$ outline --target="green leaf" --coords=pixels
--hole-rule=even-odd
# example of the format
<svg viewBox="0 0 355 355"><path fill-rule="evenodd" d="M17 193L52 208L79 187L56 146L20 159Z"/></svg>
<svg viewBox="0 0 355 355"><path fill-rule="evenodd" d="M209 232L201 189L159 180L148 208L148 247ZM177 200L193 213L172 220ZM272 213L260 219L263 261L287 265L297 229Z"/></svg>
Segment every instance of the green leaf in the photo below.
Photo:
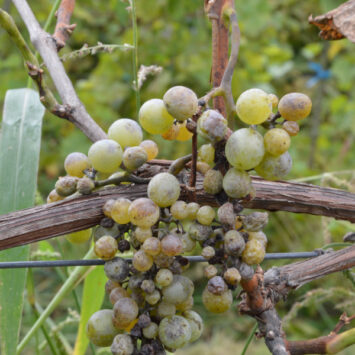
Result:
<svg viewBox="0 0 355 355"><path fill-rule="evenodd" d="M13 211L33 206L35 198L40 147L42 120L44 113L44 108L40 102L38 93L29 89L8 90L5 98L0 145L0 215ZM15 355L19 334L23 303L23 297L26 275L26 269L8 269L0 271L0 317L1 355ZM0 252L0 261L28 260L29 256L29 246L24 246Z"/></svg>
<svg viewBox="0 0 355 355"><path fill-rule="evenodd" d="M78 332L77 336L73 355L84 355L86 351L89 341L86 334L86 326L87 322L93 313L100 309L104 298L105 292L105 283L107 280L106 276L102 267L96 267L85 279L83 292L82 299L81 314Z"/></svg>

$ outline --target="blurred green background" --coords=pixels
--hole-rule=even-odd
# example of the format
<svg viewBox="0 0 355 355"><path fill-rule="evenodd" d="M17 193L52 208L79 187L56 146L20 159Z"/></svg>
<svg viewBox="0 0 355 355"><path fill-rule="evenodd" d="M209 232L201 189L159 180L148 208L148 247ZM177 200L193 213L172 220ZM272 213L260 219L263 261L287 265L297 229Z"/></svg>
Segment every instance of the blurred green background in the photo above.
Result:
<svg viewBox="0 0 355 355"><path fill-rule="evenodd" d="M328 42L319 39L318 29L308 23L308 16L321 14L340 5L342 1L253 0L235 2L242 37L237 68L233 80L233 94L236 99L246 88L259 87L280 97L290 91L300 91L309 95L314 103L311 116L301 123L301 132L292 141L290 152L294 161L294 166L287 179L304 179L308 177L310 182L355 191L355 154L354 150L355 130L355 45L347 40ZM136 0L139 37L138 65L156 65L163 68L159 74L148 77L140 91L142 102L154 97L161 98L167 89L174 85L186 85L202 96L210 89L211 51L211 26L204 14L203 1L179 0ZM81 99L94 119L105 129L119 117L138 118L133 81L132 51L116 49L109 53L94 53L90 55L66 60L65 66ZM280 315L286 316L285 331L290 339L309 338L327 334L336 323L343 310L354 313L355 309L354 284L341 273L307 285L291 294L288 300L279 306ZM106 44L132 44L133 34L128 2L116 0L96 1L77 1L72 21L78 25L61 55L80 49L83 45L94 46L99 42ZM266 231L269 239L268 252L312 250L328 243L341 241L344 234L355 229L354 225L325 218L277 212L270 214L270 222ZM189 271L196 282L196 307L206 318L206 328L201 342L178 354L239 354L253 325L253 320L238 315L235 305L227 315L217 316L204 313L200 296L205 283L201 278L201 264ZM63 163L65 156L72 151L87 152L91 142L70 123L46 113L44 121L38 191L39 202L53 187L58 175L64 174ZM2 106L6 90L27 86L27 74L21 57L4 31L0 31L0 106ZM53 269L34 271L40 301L44 306L63 282ZM68 316L68 308L74 308L73 298L68 297L54 315L56 321L65 322L62 331L74 342L78 317L72 314ZM70 246L63 237L40 246L47 251L55 250L67 259L82 257L88 245L79 248ZM154 137L160 148L159 158L173 159L188 152L191 144L164 141L159 137ZM54 1L38 0L29 2L40 22L44 24ZM12 14L26 39L28 35L11 2L6 0L1 5ZM267 354L262 340L253 340L247 354ZM31 311L26 305L22 336L33 322ZM25 354L36 354L35 338ZM276 263L265 262L263 266L269 268ZM290 309L299 303L299 308L290 313ZM342 354L353 353L350 348Z"/></svg>

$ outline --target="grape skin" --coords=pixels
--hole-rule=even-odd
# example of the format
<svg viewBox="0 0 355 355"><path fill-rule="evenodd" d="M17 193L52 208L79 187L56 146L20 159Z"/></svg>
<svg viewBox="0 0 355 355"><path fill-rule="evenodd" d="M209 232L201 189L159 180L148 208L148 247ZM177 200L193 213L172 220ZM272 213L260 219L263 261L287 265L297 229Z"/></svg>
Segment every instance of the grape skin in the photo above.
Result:
<svg viewBox="0 0 355 355"><path fill-rule="evenodd" d="M140 109L139 114L139 121L141 125L148 133L155 134L162 134L168 130L172 126L174 119L168 112L164 104L163 100L159 99L151 99L143 104Z"/></svg>
<svg viewBox="0 0 355 355"><path fill-rule="evenodd" d="M84 175L83 171L90 168L91 166L88 158L85 154L78 152L74 152L69 154L66 158L64 162L64 168L67 174L71 176L82 178Z"/></svg>
<svg viewBox="0 0 355 355"><path fill-rule="evenodd" d="M251 128L243 128L236 131L231 135L226 144L225 149L226 158L231 165L241 170L248 170L253 168L259 164L262 160L265 153L263 136L255 130Z"/></svg>
<svg viewBox="0 0 355 355"><path fill-rule="evenodd" d="M219 141L224 138L226 134L228 129L227 125L227 121L218 111L214 110L207 110L202 114L198 120L197 125L197 130L198 134L207 139L213 142Z"/></svg>
<svg viewBox="0 0 355 355"><path fill-rule="evenodd" d="M191 337L191 328L189 322L184 317L175 315L173 316L164 318L159 325L159 338L163 344L167 347L171 349L177 349L182 347L186 345L190 341Z"/></svg>
<svg viewBox="0 0 355 355"><path fill-rule="evenodd" d="M268 95L261 89L254 88L244 91L239 97L236 103L236 110L239 117L243 122L251 125L260 124L267 120L272 112L272 104Z"/></svg>
<svg viewBox="0 0 355 355"><path fill-rule="evenodd" d="M160 207L167 207L171 205L178 200L180 193L180 186L179 182L173 174L167 173L159 173L152 178L148 185L147 191L148 197L156 203Z"/></svg>
<svg viewBox="0 0 355 355"><path fill-rule="evenodd" d="M290 136L289 135L286 130L285 130L281 128L274 128L270 130L264 135L264 140L265 150L269 153L274 156L278 156L284 153L289 149L291 142Z"/></svg>
<svg viewBox="0 0 355 355"><path fill-rule="evenodd" d="M229 197L236 198L242 198L246 196L251 192L252 186L250 176L246 172L239 170L235 168L230 168L224 177L223 182L223 188Z"/></svg>
<svg viewBox="0 0 355 355"><path fill-rule="evenodd" d="M153 260L151 256L146 254L143 250L138 250L134 255L132 260L132 264L137 271L143 272L147 271L151 268L153 264Z"/></svg>
<svg viewBox="0 0 355 355"><path fill-rule="evenodd" d="M162 253L163 253L168 256L174 256L178 255L182 252L183 248L183 246L182 242L179 237L173 234L167 234L161 241L161 247Z"/></svg>
<svg viewBox="0 0 355 355"><path fill-rule="evenodd" d="M265 179L270 180L277 180L282 178L288 174L292 167L292 159L289 153L285 151L285 153L277 157L267 154L265 156L261 163L254 169L259 175Z"/></svg>
<svg viewBox="0 0 355 355"><path fill-rule="evenodd" d="M125 118L121 118L112 123L108 130L108 138L116 141L124 149L128 147L138 146L142 141L143 137L143 133L141 128L138 123L131 119Z"/></svg>
<svg viewBox="0 0 355 355"><path fill-rule="evenodd" d="M103 139L94 143L90 148L88 153L88 157L94 169L100 172L105 173L112 173L116 171L119 167L122 161L123 155L121 146L115 141L110 139Z"/></svg>

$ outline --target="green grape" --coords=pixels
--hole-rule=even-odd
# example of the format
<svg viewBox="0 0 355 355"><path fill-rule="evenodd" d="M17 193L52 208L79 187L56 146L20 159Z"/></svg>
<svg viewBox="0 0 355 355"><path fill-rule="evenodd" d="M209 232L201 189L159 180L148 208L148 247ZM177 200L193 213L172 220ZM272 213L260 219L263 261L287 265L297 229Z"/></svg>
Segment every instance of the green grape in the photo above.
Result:
<svg viewBox="0 0 355 355"><path fill-rule="evenodd" d="M123 259L124 258L115 257L115 258L106 262L105 261L104 270L105 274L110 281L115 282L122 282L126 280L129 275L130 270L130 266L127 260Z"/></svg>
<svg viewBox="0 0 355 355"><path fill-rule="evenodd" d="M278 97L274 94L268 94L269 101L270 101L272 105L272 109L276 109L278 105L279 101Z"/></svg>
<svg viewBox="0 0 355 355"><path fill-rule="evenodd" d="M248 232L248 239L249 241L253 240L257 240L262 244L264 248L266 248L268 240L267 237L264 232L260 231L256 231L254 232Z"/></svg>
<svg viewBox="0 0 355 355"><path fill-rule="evenodd" d="M66 176L64 177L60 177L57 181L55 185L55 189L58 195L62 197L64 197L68 196L72 194L76 191L78 178L70 176Z"/></svg>
<svg viewBox="0 0 355 355"><path fill-rule="evenodd" d="M253 168L259 164L262 160L265 153L263 136L255 130L251 128L243 128L234 132L229 138L226 144L225 149L226 158L231 165L241 170L248 170Z"/></svg>
<svg viewBox="0 0 355 355"><path fill-rule="evenodd" d="M162 318L175 315L176 311L176 307L174 304L168 303L164 301L162 301L158 304L157 308L157 312L158 316Z"/></svg>
<svg viewBox="0 0 355 355"><path fill-rule="evenodd" d="M243 227L243 229L247 231L248 232L256 232L264 228L268 222L268 213L264 212L254 212L252 213L244 216L240 216L242 221Z"/></svg>
<svg viewBox="0 0 355 355"><path fill-rule="evenodd" d="M159 254L161 250L161 243L159 239L155 237L150 237L143 242L142 248L146 254L151 256L155 256Z"/></svg>
<svg viewBox="0 0 355 355"><path fill-rule="evenodd" d="M141 243L144 243L145 240L151 237L152 237L152 231L150 227L146 228L138 227L137 226L134 232L134 235L137 240Z"/></svg>
<svg viewBox="0 0 355 355"><path fill-rule="evenodd" d="M88 156L91 163L94 169L100 172L110 174L116 171L119 167L122 161L123 155L121 146L115 141L110 139L103 139L94 143L89 149Z"/></svg>
<svg viewBox="0 0 355 355"><path fill-rule="evenodd" d="M191 329L190 324L188 320L181 316L174 315L174 316L164 318L159 325L159 338L163 345L171 349L177 349L182 347L186 345L190 341L191 337Z"/></svg>
<svg viewBox="0 0 355 355"><path fill-rule="evenodd" d="M246 196L251 192L252 186L251 179L249 175L244 171L239 170L236 168L230 168L224 177L223 182L223 188L226 193L229 197L236 198L242 198Z"/></svg>
<svg viewBox="0 0 355 355"><path fill-rule="evenodd" d="M265 156L261 163L256 167L255 166L255 171L262 177L267 180L277 180L282 178L288 174L292 167L292 159L289 153L285 151L285 153L277 157L267 154Z"/></svg>
<svg viewBox="0 0 355 355"><path fill-rule="evenodd" d="M163 139L167 140L172 141L176 139L179 133L180 129L180 128L177 124L173 124L168 130L161 135Z"/></svg>
<svg viewBox="0 0 355 355"><path fill-rule="evenodd" d="M113 259L118 250L117 240L110 236L104 236L95 242L94 249L96 256L104 260L108 260Z"/></svg>
<svg viewBox="0 0 355 355"><path fill-rule="evenodd" d="M209 265L204 268L204 276L208 279L210 279L216 276L217 276L218 272L217 268L213 265Z"/></svg>
<svg viewBox="0 0 355 355"><path fill-rule="evenodd" d="M185 122L177 124L178 128L178 133L176 139L178 141L179 141L183 142L188 140L192 138L193 134L191 131L189 131L186 125L186 120Z"/></svg>
<svg viewBox="0 0 355 355"><path fill-rule="evenodd" d="M128 211L131 204L131 201L125 198L119 198L112 204L111 211L111 217L116 223L121 224L126 224L130 222L129 214Z"/></svg>
<svg viewBox="0 0 355 355"><path fill-rule="evenodd" d="M195 202L191 202L189 203L188 203L186 208L187 212L187 217L189 220L193 220L196 219L197 213L200 207L201 206L197 203Z"/></svg>
<svg viewBox="0 0 355 355"><path fill-rule="evenodd" d="M312 102L308 96L302 93L290 93L283 96L280 101L278 105L278 109L281 115L285 120L292 121L296 121L301 120L305 118L310 114L312 107Z"/></svg>
<svg viewBox="0 0 355 355"><path fill-rule="evenodd" d="M211 225L216 215L216 214L213 208L209 206L205 205L207 206L202 206L198 211L196 216L197 220L200 224L208 226Z"/></svg>
<svg viewBox="0 0 355 355"><path fill-rule="evenodd" d="M158 286L163 287L169 286L172 283L173 279L173 274L169 269L161 268L157 273L155 277L155 282L156 282Z"/></svg>
<svg viewBox="0 0 355 355"><path fill-rule="evenodd" d="M198 120L197 125L197 132L203 137L213 142L219 141L224 138L228 130L227 121L218 111L214 110L207 110L202 114Z"/></svg>
<svg viewBox="0 0 355 355"><path fill-rule="evenodd" d="M148 228L154 225L158 220L160 216L160 212L159 208L151 199L145 198L139 198L132 202L130 206L128 211L131 223L140 227L144 228Z"/></svg>
<svg viewBox="0 0 355 355"><path fill-rule="evenodd" d="M289 134L284 129L278 128L274 128L270 130L264 135L264 144L266 152L267 152L274 156L278 156L284 153L289 149L291 141Z"/></svg>
<svg viewBox="0 0 355 355"><path fill-rule="evenodd" d="M59 201L64 199L65 198L61 196L57 193L55 189L53 189L49 194L47 198L47 201L45 202L49 203L47 204Z"/></svg>
<svg viewBox="0 0 355 355"><path fill-rule="evenodd" d="M255 88L244 91L239 97L236 103L236 110L239 117L244 123L252 125L260 124L267 120L272 112L272 104L269 97L267 93L260 89Z"/></svg>
<svg viewBox="0 0 355 355"><path fill-rule="evenodd" d="M194 290L194 286L192 281L186 277L181 275L174 275L172 283L168 286L163 288L162 291L163 296L163 300L169 303L175 304L180 303L185 301L192 295Z"/></svg>
<svg viewBox="0 0 355 355"><path fill-rule="evenodd" d="M300 129L298 123L294 121L286 121L282 124L282 128L291 136L296 136L298 133Z"/></svg>
<svg viewBox="0 0 355 355"><path fill-rule="evenodd" d="M108 138L115 141L124 149L128 147L138 146L142 141L143 137L143 133L141 128L138 123L131 119L125 118L121 118L112 123L108 130Z"/></svg>
<svg viewBox="0 0 355 355"><path fill-rule="evenodd" d="M184 312L189 310L193 307L194 303L194 299L192 295L185 300L185 301L175 304L177 312Z"/></svg>
<svg viewBox="0 0 355 355"><path fill-rule="evenodd" d="M148 302L148 304L153 305L157 304L161 298L160 292L158 290L154 290L153 293L149 294L146 294L145 297L146 302Z"/></svg>
<svg viewBox="0 0 355 355"><path fill-rule="evenodd" d="M225 234L224 239L224 249L227 255L238 256L241 254L245 247L245 243L244 239L240 233L238 231L234 230L230 230Z"/></svg>
<svg viewBox="0 0 355 355"><path fill-rule="evenodd" d="M141 107L139 111L139 121L141 125L148 133L153 134L161 134L165 132L173 125L174 119L168 112L164 104L163 100L159 99L152 99L145 102Z"/></svg>
<svg viewBox="0 0 355 355"><path fill-rule="evenodd" d="M78 152L73 152L68 155L65 159L64 164L64 168L67 174L71 176L78 177L80 178L84 176L84 172L83 171L90 168L91 166L88 158L85 154Z"/></svg>
<svg viewBox="0 0 355 355"><path fill-rule="evenodd" d="M120 329L124 329L128 327L132 321L136 319L138 315L139 309L137 304L132 298L127 297L119 299L114 305L113 310L113 322L116 328Z"/></svg>
<svg viewBox="0 0 355 355"><path fill-rule="evenodd" d="M190 342L193 342L200 338L202 334L204 327L203 321L201 317L197 312L190 310L183 312L183 315L188 321L190 325L191 329L191 335Z"/></svg>
<svg viewBox="0 0 355 355"><path fill-rule="evenodd" d="M228 284L234 287L236 287L241 280L241 276L237 268L233 267L231 268L229 268L224 272L223 277L224 279L227 283Z"/></svg>
<svg viewBox="0 0 355 355"><path fill-rule="evenodd" d="M208 164L211 165L214 163L215 153L215 149L212 144L205 144L201 146L198 151L198 156L199 160Z"/></svg>
<svg viewBox="0 0 355 355"><path fill-rule="evenodd" d="M202 302L206 309L212 313L223 313L227 311L230 307L232 303L233 299L232 292L228 288L225 292L220 295L216 295L210 292L207 287L206 287L203 292L202 297Z"/></svg>
<svg viewBox="0 0 355 355"><path fill-rule="evenodd" d="M158 146L154 141L150 140L145 140L141 142L139 146L145 150L147 154L148 160L148 161L153 159L157 157L159 151Z"/></svg>
<svg viewBox="0 0 355 355"><path fill-rule="evenodd" d="M114 305L119 299L129 297L129 295L128 293L123 287L119 286L120 287L116 287L110 292L109 297L111 304Z"/></svg>
<svg viewBox="0 0 355 355"><path fill-rule="evenodd" d="M168 111L173 117L179 121L183 121L187 119L192 117L196 113L198 106L198 99L195 93L190 89L186 87L182 86L176 86L169 89L164 95L163 100L166 107Z"/></svg>
<svg viewBox="0 0 355 355"><path fill-rule="evenodd" d="M178 200L171 205L170 210L172 216L177 219L180 220L186 219L188 215L187 206L186 202L179 200Z"/></svg>
<svg viewBox="0 0 355 355"><path fill-rule="evenodd" d="M188 233L189 237L194 240L202 242L206 240L212 235L213 231L211 227L209 226L200 224L200 223L195 222L190 225Z"/></svg>
<svg viewBox="0 0 355 355"><path fill-rule="evenodd" d="M129 355L133 354L134 350L134 345L132 339L129 335L125 334L118 334L114 339L110 349L112 353L112 355Z"/></svg>
<svg viewBox="0 0 355 355"><path fill-rule="evenodd" d="M146 254L143 250L138 250L134 255L132 260L132 264L137 271L143 272L147 271L151 268L153 264L153 260L151 256Z"/></svg>
<svg viewBox="0 0 355 355"><path fill-rule="evenodd" d="M222 191L223 183L223 177L222 173L218 170L211 169L206 172L203 182L203 187L206 192L210 194L217 194Z"/></svg>
<svg viewBox="0 0 355 355"><path fill-rule="evenodd" d="M190 238L191 237L187 234L189 233L184 233L181 235L181 239L183 247L183 253L185 253L190 252L194 250L196 245L196 241Z"/></svg>
<svg viewBox="0 0 355 355"><path fill-rule="evenodd" d="M249 265L260 264L263 260L265 256L265 249L264 245L260 241L256 239L251 239L253 240L250 240L246 243L245 248L242 254L242 261Z"/></svg>
<svg viewBox="0 0 355 355"><path fill-rule="evenodd" d="M85 195L91 194L91 193L95 187L95 182L91 179L87 177L82 177L84 178L80 178L77 183L77 190L80 194Z"/></svg>
<svg viewBox="0 0 355 355"><path fill-rule="evenodd" d="M130 172L136 170L140 167L147 162L148 158L147 154L144 148L137 146L139 147L130 147L125 150L123 154L123 163L126 170Z"/></svg>
<svg viewBox="0 0 355 355"><path fill-rule="evenodd" d="M88 229L76 232L71 233L67 235L66 234L66 239L70 242L74 244L79 244L87 242L91 237L92 233L92 229L90 228Z"/></svg>
<svg viewBox="0 0 355 355"><path fill-rule="evenodd" d="M179 237L176 235L171 233L167 235L161 240L161 249L162 253L168 256L175 256L181 254L183 249L183 244Z"/></svg>
<svg viewBox="0 0 355 355"><path fill-rule="evenodd" d="M148 326L142 329L143 335L144 337L148 339L152 339L156 337L157 337L158 333L158 329L159 329L157 324L153 322L151 322Z"/></svg>
<svg viewBox="0 0 355 355"><path fill-rule="evenodd" d="M211 258L215 256L215 250L214 248L210 246L207 246L203 248L201 252L201 256L205 258L206 260L210 260Z"/></svg>
<svg viewBox="0 0 355 355"><path fill-rule="evenodd" d="M105 347L106 346L110 346L114 338L119 332L114 326L112 321L113 311L108 309L104 309L96 312L91 316L87 323L86 329L86 333L91 342L97 346Z"/></svg>
<svg viewBox="0 0 355 355"><path fill-rule="evenodd" d="M180 193L180 186L179 182L175 176L169 173L159 173L153 177L150 181L148 185L147 191L148 197L156 203L160 207L167 207L171 205L178 200Z"/></svg>

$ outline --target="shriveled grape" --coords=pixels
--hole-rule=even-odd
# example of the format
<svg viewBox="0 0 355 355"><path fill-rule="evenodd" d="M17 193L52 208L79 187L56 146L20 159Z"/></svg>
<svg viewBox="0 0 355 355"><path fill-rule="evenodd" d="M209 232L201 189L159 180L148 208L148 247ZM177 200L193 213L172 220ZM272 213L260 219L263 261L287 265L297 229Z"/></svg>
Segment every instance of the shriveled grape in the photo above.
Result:
<svg viewBox="0 0 355 355"><path fill-rule="evenodd" d="M283 118L289 121L296 121L301 120L305 118L310 114L312 107L312 102L308 96L302 93L298 93L290 93L283 96L280 100L278 105L278 109L280 113Z"/></svg>

